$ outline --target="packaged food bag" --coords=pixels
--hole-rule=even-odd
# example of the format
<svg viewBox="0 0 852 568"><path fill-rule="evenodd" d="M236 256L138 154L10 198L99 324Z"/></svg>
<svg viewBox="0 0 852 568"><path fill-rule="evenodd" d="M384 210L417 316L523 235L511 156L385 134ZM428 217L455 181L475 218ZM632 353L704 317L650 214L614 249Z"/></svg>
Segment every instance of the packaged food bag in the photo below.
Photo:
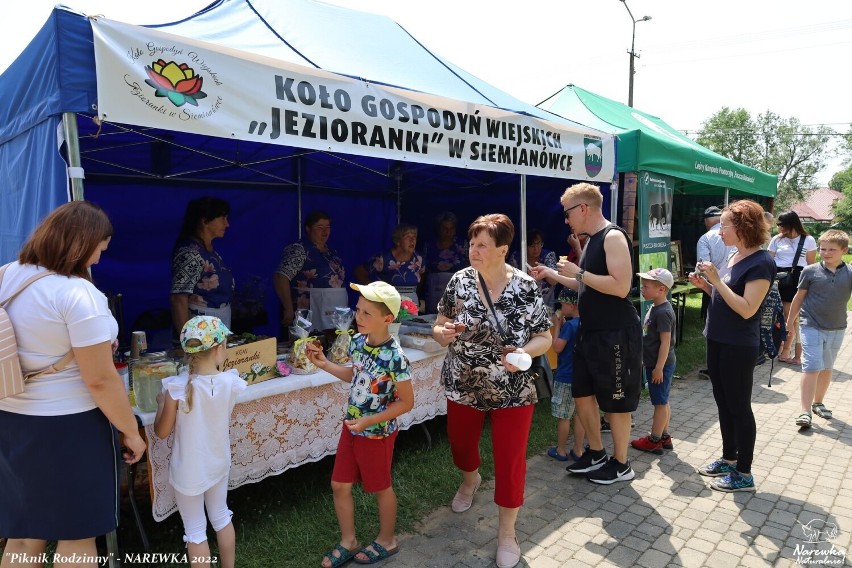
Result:
<svg viewBox="0 0 852 568"><path fill-rule="evenodd" d="M318 368L311 362L307 355L306 348L308 344L317 341L317 337L308 335L313 323L306 320L300 316L296 318L293 325L289 329L292 337L297 338L294 342L293 348L290 359L290 365L295 369L310 373L317 371Z"/></svg>
<svg viewBox="0 0 852 568"><path fill-rule="evenodd" d="M354 311L349 308L341 308L337 307L332 315L332 321L336 329L336 338L329 352L328 359L334 363L344 365L352 361L349 353L349 346L351 342L351 337L354 331L350 329L351 324L354 318Z"/></svg>

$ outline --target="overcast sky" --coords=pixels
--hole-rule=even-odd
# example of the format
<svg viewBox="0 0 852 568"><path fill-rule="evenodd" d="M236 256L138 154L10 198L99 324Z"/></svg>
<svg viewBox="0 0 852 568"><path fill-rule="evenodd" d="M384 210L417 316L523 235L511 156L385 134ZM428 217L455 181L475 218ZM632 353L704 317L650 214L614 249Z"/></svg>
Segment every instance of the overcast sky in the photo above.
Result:
<svg viewBox="0 0 852 568"><path fill-rule="evenodd" d="M687 0L627 0L634 18L652 17L636 24L635 47L637 54L633 105L694 136L702 122L724 106L747 109L753 115L770 110L784 117L796 117L805 125L824 124L845 133L852 122L852 0L717 0L712 2ZM626 104L632 21L621 0L530 0L501 3L490 0L329 0L335 4L390 16L430 49L473 74L524 101L535 105L569 83ZM69 6L83 12L135 24L161 23L181 19L208 5L210 0L69 0ZM5 15L0 21L0 71L5 70L47 19L54 3L48 0L0 0ZM825 183L841 165L836 161L819 178Z"/></svg>

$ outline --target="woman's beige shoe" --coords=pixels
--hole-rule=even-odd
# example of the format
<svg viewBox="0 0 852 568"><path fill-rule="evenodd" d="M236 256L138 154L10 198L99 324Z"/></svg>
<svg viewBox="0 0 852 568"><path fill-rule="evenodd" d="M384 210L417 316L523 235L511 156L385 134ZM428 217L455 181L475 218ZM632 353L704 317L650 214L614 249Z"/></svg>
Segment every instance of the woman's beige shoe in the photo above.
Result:
<svg viewBox="0 0 852 568"><path fill-rule="evenodd" d="M470 509L472 505L474 495L478 490L482 482L481 475L478 474L478 479L476 484L472 493L468 495L461 492L461 486L452 500L451 506L452 512L461 513Z"/></svg>
<svg viewBox="0 0 852 568"><path fill-rule="evenodd" d="M520 560L521 553L519 544L516 538L512 538L511 540L502 538L503 542L498 544L496 558L496 564L498 568L512 568L518 564Z"/></svg>

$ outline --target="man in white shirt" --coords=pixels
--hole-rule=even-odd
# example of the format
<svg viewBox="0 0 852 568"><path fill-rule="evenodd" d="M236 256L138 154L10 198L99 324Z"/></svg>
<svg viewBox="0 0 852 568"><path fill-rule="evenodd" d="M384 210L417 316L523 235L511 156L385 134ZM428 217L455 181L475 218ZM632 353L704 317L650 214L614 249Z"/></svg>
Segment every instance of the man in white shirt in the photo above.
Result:
<svg viewBox="0 0 852 568"><path fill-rule="evenodd" d="M707 207L703 214L704 225L707 230L698 240L696 261L711 261L720 273L733 247L726 246L719 234L721 223L721 209L716 206ZM701 318L705 320L710 301L710 295L702 294ZM699 370L699 378L710 379L706 368Z"/></svg>

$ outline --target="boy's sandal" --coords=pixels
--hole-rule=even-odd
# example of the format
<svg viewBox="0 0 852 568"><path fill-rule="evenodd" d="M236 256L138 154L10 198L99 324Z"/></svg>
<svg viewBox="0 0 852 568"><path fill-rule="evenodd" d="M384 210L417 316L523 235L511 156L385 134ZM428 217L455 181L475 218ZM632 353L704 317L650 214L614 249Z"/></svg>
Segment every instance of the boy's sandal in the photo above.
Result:
<svg viewBox="0 0 852 568"><path fill-rule="evenodd" d="M337 543L333 549L325 554L324 557L329 559L330 563L330 568L337 568L345 564L354 558L356 553L362 549L349 550L340 543ZM338 552L339 556L335 556L334 552Z"/></svg>
<svg viewBox="0 0 852 568"><path fill-rule="evenodd" d="M805 412L801 414L796 418L795 423L798 427L807 428L811 426L811 415Z"/></svg>
<svg viewBox="0 0 852 568"><path fill-rule="evenodd" d="M826 408L823 403L812 403L812 409L813 413L822 418L827 419L832 419L832 411Z"/></svg>
<svg viewBox="0 0 852 568"><path fill-rule="evenodd" d="M362 553L369 559L363 560L354 555L353 556L354 562L358 564L374 564L389 557L394 555L399 552L399 547L397 546L390 549L386 549L375 541L373 541L369 546L361 548L357 553Z"/></svg>
<svg viewBox="0 0 852 568"><path fill-rule="evenodd" d="M547 452L547 455L555 460L563 462L568 461L569 457L568 455L559 454L556 447L550 447Z"/></svg>

